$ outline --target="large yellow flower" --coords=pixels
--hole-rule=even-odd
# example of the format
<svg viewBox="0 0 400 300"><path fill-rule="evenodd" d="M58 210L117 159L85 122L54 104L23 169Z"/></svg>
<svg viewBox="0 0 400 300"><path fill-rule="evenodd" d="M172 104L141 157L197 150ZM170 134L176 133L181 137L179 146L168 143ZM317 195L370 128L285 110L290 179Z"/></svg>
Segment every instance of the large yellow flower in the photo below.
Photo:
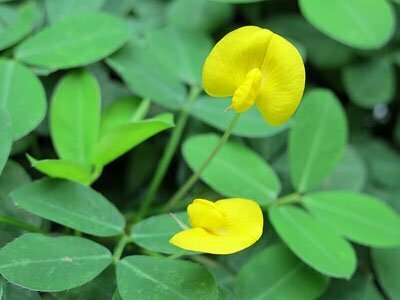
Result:
<svg viewBox="0 0 400 300"><path fill-rule="evenodd" d="M246 111L255 104L267 122L273 125L280 125L287 121L295 112L299 104L303 94L305 83L305 73L303 61L297 49L285 39L271 31L254 26L245 26L231 32L221 39L215 46L206 60L203 71L203 85L205 90L210 96L219 97L233 96L231 108L240 113Z"/></svg>
<svg viewBox="0 0 400 300"><path fill-rule="evenodd" d="M242 250L252 245L261 237L263 229L263 217L262 212L258 204L251 200L235 198L225 199L214 202L202 199L196 199L188 206L187 210L192 228L183 231L175 235L171 238L170 243L187 250L216 254L231 254Z"/></svg>

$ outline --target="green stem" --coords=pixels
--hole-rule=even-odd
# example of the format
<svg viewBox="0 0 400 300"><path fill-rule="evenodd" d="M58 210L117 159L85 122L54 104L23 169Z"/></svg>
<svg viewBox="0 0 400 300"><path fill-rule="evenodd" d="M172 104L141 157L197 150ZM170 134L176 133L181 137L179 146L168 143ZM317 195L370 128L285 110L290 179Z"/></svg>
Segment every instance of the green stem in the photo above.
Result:
<svg viewBox="0 0 400 300"><path fill-rule="evenodd" d="M175 153L182 135L187 122L189 116L189 112L190 108L194 101L198 96L201 90L196 86L192 86L188 99L185 106L182 109L178 118L177 124L172 133L156 171L154 174L149 187L146 195L142 202L141 206L137 215L137 219L139 220L146 216L150 207L154 200L156 194L165 176L167 170Z"/></svg>
<svg viewBox="0 0 400 300"><path fill-rule="evenodd" d="M41 229L30 225L19 220L8 216L2 215L0 215L0 223L8 224L18 228L23 229L30 232L41 233L42 233Z"/></svg>
<svg viewBox="0 0 400 300"><path fill-rule="evenodd" d="M287 195L278 199L267 206L269 207L277 205L282 205L296 203L300 202L302 195L298 193L294 193Z"/></svg>
<svg viewBox="0 0 400 300"><path fill-rule="evenodd" d="M133 240L128 236L127 235L123 235L114 249L113 258L114 263L117 263L120 259L124 250L125 246Z"/></svg>
<svg viewBox="0 0 400 300"><path fill-rule="evenodd" d="M232 120L227 129L212 152L196 172L192 174L192 175L171 198L166 204L161 211L165 212L169 211L174 208L177 202L182 199L197 181L202 173L206 168L209 164L219 152L223 146L230 136L240 116L237 112Z"/></svg>

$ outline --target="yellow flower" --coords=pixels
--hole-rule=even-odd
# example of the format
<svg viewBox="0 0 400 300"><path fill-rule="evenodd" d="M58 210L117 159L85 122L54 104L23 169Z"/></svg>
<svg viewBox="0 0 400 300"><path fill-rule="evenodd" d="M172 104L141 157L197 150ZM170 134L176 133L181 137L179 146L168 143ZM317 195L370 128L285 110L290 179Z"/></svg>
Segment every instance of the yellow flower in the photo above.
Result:
<svg viewBox="0 0 400 300"><path fill-rule="evenodd" d="M187 250L216 254L231 254L242 250L252 245L261 237L263 229L263 217L262 212L258 204L251 200L235 198L225 199L214 202L202 199L196 199L188 206L187 210L192 228L178 233L171 238L170 243Z"/></svg>
<svg viewBox="0 0 400 300"><path fill-rule="evenodd" d="M283 124L293 115L299 104L303 94L305 83L305 73L304 64L298 51L292 44L280 36L268 30L253 26L245 26L231 32L221 39L212 50L205 62L203 72L203 85L205 90L210 96L219 97L233 96L231 108L240 113L244 112L249 109L255 104L267 122L275 126Z"/></svg>

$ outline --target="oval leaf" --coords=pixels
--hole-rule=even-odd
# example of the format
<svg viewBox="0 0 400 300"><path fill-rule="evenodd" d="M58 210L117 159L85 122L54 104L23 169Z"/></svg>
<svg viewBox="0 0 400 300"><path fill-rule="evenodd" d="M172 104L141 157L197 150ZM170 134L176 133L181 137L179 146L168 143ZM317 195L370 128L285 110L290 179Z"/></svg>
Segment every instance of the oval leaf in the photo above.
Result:
<svg viewBox="0 0 400 300"><path fill-rule="evenodd" d="M379 200L367 195L360 194L352 192L341 192L324 192L309 194L302 199L302 202L309 211L320 221L345 237L353 241L367 246L376 247L391 247L400 245L400 217L388 206Z"/></svg>
<svg viewBox="0 0 400 300"><path fill-rule="evenodd" d="M199 177L203 180L216 191L227 197L234 197L247 198L256 201L261 205L265 205L275 199L280 190L280 183L273 169L260 157L254 152L243 145L233 142L227 142ZM192 137L185 141L183 147L183 154L186 161L193 171L197 171L214 149L218 143L219 137L213 134L206 134Z"/></svg>
<svg viewBox="0 0 400 300"><path fill-rule="evenodd" d="M112 236L121 234L125 225L125 221L123 217L115 207L105 198L100 194L88 187L72 182L55 179L43 179L24 186L15 190L11 193L11 197L19 206L28 211L47 219L92 235L101 236Z"/></svg>
<svg viewBox="0 0 400 300"><path fill-rule="evenodd" d="M106 0L77 1L64 0L44 0L48 19L52 23L62 20L74 14L91 12L99 10L105 4Z"/></svg>
<svg viewBox="0 0 400 300"><path fill-rule="evenodd" d="M95 77L86 71L81 70L73 72L67 75L61 80L54 93L52 100L50 115L50 129L53 143L59 156L63 159L79 162L85 164L89 164L91 156L97 141L100 122L100 90L99 85Z"/></svg>
<svg viewBox="0 0 400 300"><path fill-rule="evenodd" d="M1 174L9 156L11 149L11 148L13 141L13 132L12 128L11 119L8 113L5 109L0 108L0 142L1 140L0 147L0 174Z"/></svg>
<svg viewBox="0 0 400 300"><path fill-rule="evenodd" d="M18 238L4 247L0 251L0 273L7 279L16 284L32 290L45 291L58 291L65 290L76 287L92 280L106 268L111 263L112 259L110 251L102 246L89 240L78 237L67 236L63 237L49 237L39 234L27 234Z"/></svg>
<svg viewBox="0 0 400 300"><path fill-rule="evenodd" d="M372 260L375 272L376 272L378 282L383 289L386 295L391 299L400 299L400 248L394 248L392 249L372 249Z"/></svg>
<svg viewBox="0 0 400 300"><path fill-rule="evenodd" d="M272 224L279 235L292 251L306 263L318 271L331 277L350 278L354 271L356 266L356 257L353 249L349 243L334 232L330 228L318 223L305 212L301 209L291 205L285 206L274 206L269 210L269 214Z"/></svg>
<svg viewBox="0 0 400 300"><path fill-rule="evenodd" d="M387 43L394 33L395 19L395 13L392 5L385 0L354 0L350 1L346 0L299 0L300 9L304 17L319 30L334 39L347 45L362 49L378 49Z"/></svg>
<svg viewBox="0 0 400 300"><path fill-rule="evenodd" d="M155 216L146 219L134 225L130 235L135 243L144 248L152 251L170 254L184 253L187 254L189 252L170 244L169 241L173 236L182 230L182 229L170 214L165 214L161 215ZM177 218L185 224L189 225L189 219L186 212L175 213Z"/></svg>
<svg viewBox="0 0 400 300"><path fill-rule="evenodd" d="M41 83L37 77L28 69L24 66L12 60L0 59L0 92L0 108L6 109L10 115L14 133L14 140L17 140L30 132L38 126L45 116L47 103L46 102L45 92ZM23 88L20 87L23 82Z"/></svg>
<svg viewBox="0 0 400 300"><path fill-rule="evenodd" d="M328 283L328 278L309 267L296 257L288 248L281 244L277 244L269 247L250 259L240 271L236 280L236 288L239 299L275 300L284 299L291 299L302 300L317 299L319 295L323 292Z"/></svg>
<svg viewBox="0 0 400 300"><path fill-rule="evenodd" d="M114 52L126 43L130 36L130 31L128 26L122 20L110 15L97 13L75 15L54 24L33 36L22 43L17 49L15 55L17 59L32 65L50 68L70 68L90 64L102 59Z"/></svg>
<svg viewBox="0 0 400 300"><path fill-rule="evenodd" d="M334 169L341 159L345 148L347 137L347 123L345 114L338 100L331 91L322 89L316 89L307 93L299 110L296 115L293 127L289 135L289 156L291 176L293 184L299 192L304 192L312 189L318 186Z"/></svg>
<svg viewBox="0 0 400 300"><path fill-rule="evenodd" d="M231 99L217 99L206 96L201 96L190 109L190 114L201 121L222 131L225 131L228 127L235 113L234 111L226 111L226 108L231 105ZM272 126L266 123L260 112L254 107L242 115L241 115L231 134L238 136L254 138L269 137L277 134L287 129L288 127L288 122L281 126Z"/></svg>
<svg viewBox="0 0 400 300"><path fill-rule="evenodd" d="M132 299L189 299L208 300L217 299L217 288L213 276L205 269L199 265L191 262L170 259L145 256L129 256L120 261L117 265L117 277L118 289L123 299L127 300Z"/></svg>

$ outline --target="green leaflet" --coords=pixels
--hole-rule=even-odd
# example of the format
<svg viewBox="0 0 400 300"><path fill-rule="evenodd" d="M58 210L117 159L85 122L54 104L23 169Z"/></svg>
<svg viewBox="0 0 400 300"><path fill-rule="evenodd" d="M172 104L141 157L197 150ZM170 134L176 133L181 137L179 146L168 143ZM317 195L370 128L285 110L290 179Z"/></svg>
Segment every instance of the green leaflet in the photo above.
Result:
<svg viewBox="0 0 400 300"><path fill-rule="evenodd" d="M227 197L238 197L251 199L257 202L261 205L265 205L275 199L280 190L280 182L272 168L260 157L254 152L245 146L238 143L228 141L204 171L201 175L202 179L215 190ZM213 150L218 143L219 137L213 134L205 134L191 137L184 142L182 150L185 160L193 171L197 171Z"/></svg>
<svg viewBox="0 0 400 300"><path fill-rule="evenodd" d="M13 140L13 131L11 121L11 119L8 113L5 109L0 108L0 142L1 140L0 147L0 174L1 174L6 163L11 150L11 148Z"/></svg>
<svg viewBox="0 0 400 300"><path fill-rule="evenodd" d="M127 256L117 264L117 275L118 289L123 299L152 299L156 300L160 299L187 299L210 300L217 299L217 288L213 276L205 269L201 266L191 262L164 258L160 258L145 256Z"/></svg>
<svg viewBox="0 0 400 300"><path fill-rule="evenodd" d="M86 233L98 236L112 236L121 234L125 226L125 220L118 210L103 196L90 188L77 183L56 179L44 179L21 187L15 190L11 194L11 198L22 208L32 213L53 221Z"/></svg>
<svg viewBox="0 0 400 300"><path fill-rule="evenodd" d="M7 245L0 250L0 273L8 280L16 284L32 290L49 291L58 291L70 289L83 284L93 279L107 267L111 262L111 254L109 250L92 241L78 237L67 236L61 237L49 237L39 234L25 234Z"/></svg>
<svg viewBox="0 0 400 300"><path fill-rule="evenodd" d="M48 18L51 24L61 20L65 19L72 15L76 14L87 13L95 11L100 10L106 1L106 0L77 1L64 0L45 0L45 5Z"/></svg>

